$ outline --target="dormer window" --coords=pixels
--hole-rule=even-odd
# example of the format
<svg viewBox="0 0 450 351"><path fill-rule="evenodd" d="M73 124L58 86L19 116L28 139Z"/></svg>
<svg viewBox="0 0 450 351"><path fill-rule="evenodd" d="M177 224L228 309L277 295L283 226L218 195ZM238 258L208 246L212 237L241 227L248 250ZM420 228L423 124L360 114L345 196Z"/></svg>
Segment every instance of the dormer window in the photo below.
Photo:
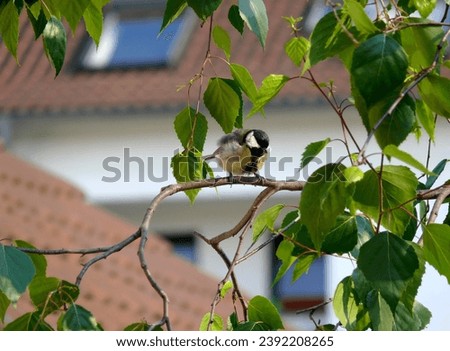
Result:
<svg viewBox="0 0 450 351"><path fill-rule="evenodd" d="M121 1L117 0L112 2L111 6L106 10L102 35L98 49L91 40L85 42L78 60L78 66L83 69L91 70L122 69L149 67L168 67L176 65L182 54L191 32L196 22L193 12L187 11L167 27L163 33L159 34L163 18L165 1Z"/></svg>

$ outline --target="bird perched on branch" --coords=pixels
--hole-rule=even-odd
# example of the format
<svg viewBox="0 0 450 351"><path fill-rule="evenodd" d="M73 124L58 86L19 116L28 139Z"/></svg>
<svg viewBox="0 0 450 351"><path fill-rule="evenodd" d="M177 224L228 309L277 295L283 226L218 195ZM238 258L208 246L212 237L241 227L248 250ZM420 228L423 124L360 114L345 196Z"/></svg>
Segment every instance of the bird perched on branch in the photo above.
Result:
<svg viewBox="0 0 450 351"><path fill-rule="evenodd" d="M217 151L210 155L204 156L204 160L217 159L221 167L230 174L230 178L234 175L241 175L251 173L259 177L258 171L261 169L268 156L269 141L269 137L264 131L257 129L238 129L226 135L219 139Z"/></svg>

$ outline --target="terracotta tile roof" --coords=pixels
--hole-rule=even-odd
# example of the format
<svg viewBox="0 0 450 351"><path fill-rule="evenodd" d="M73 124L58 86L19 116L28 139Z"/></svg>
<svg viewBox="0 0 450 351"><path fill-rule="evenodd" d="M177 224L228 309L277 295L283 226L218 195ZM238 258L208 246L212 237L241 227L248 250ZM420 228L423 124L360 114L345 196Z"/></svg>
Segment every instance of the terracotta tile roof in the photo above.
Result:
<svg viewBox="0 0 450 351"><path fill-rule="evenodd" d="M65 68L55 80L53 71L45 56L40 39L35 42L31 25L25 22L22 28L18 54L20 67L3 46L0 50L0 112L16 114L51 112L78 113L94 111L136 110L177 108L187 102L186 88L177 93L177 86L184 84L199 71L204 58L208 32L208 24L201 28L199 22L193 33L180 61L176 67L159 69L139 69L86 72L72 70L70 65L82 41L87 39L81 24L73 38L69 32ZM282 16L301 16L306 6L307 0L292 1L281 0L266 2L269 19L269 30L266 49L261 48L255 36L247 28L243 38L228 22L227 17L228 6L225 1L215 16L216 22L226 28L232 36L232 61L247 66L258 84L270 73L278 73L293 76L298 75L298 69L292 64L284 53L284 44L290 37L290 31ZM278 101L291 104L314 103L319 99L318 93L307 80L296 80L290 82L281 92ZM328 81L332 76L344 95L348 89L346 72L336 60L317 67L315 71L319 81ZM228 66L216 59L214 65L215 72L222 76L229 76ZM208 75L212 75L213 71L209 68Z"/></svg>
<svg viewBox="0 0 450 351"><path fill-rule="evenodd" d="M82 193L68 184L40 170L5 151L0 151L0 238L4 241L8 239L21 239L29 242L39 248L85 248L111 245L134 233L137 228L110 214L101 209L86 203ZM142 320L153 322L160 320L162 306L159 298L149 285L140 267L137 255L138 241L125 249L94 265L87 272L81 283L81 295L77 302L92 311L100 323L108 330L122 329L128 324ZM202 316L208 311L217 287L217 280L202 273L194 266L173 254L170 245L161 238L151 237L148 244L147 254L151 271L170 297L170 316L174 330L197 330ZM54 276L74 282L81 268L81 264L86 258L80 259L79 255L47 256L48 263L47 276ZM233 310L232 302L226 299L219 304L217 312L227 317ZM30 309L19 301L19 307L16 311L10 308L8 312L11 319Z"/></svg>

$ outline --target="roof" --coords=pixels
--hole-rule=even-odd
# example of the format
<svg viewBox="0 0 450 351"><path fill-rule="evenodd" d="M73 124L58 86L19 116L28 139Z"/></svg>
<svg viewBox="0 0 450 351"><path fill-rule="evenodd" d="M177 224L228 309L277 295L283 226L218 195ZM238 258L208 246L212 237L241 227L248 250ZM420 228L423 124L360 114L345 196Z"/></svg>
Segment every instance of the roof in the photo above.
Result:
<svg viewBox="0 0 450 351"><path fill-rule="evenodd" d="M157 69L139 69L96 71L74 71L70 64L76 55L82 42L87 39L82 23L73 37L68 31L68 39L66 62L60 75L55 79L53 70L46 58L40 40L35 41L32 26L23 18L18 52L19 66L3 46L0 50L0 113L15 115L29 115L35 113L77 113L86 114L92 112L137 111L153 109L175 109L187 103L187 88L177 92L177 87L186 83L199 72L205 56L208 32L208 25L203 26L198 22L191 36L181 59L176 66ZM282 16L301 16L307 6L308 0L294 1L281 0L266 2L269 19L269 30L265 50L262 49L255 35L246 29L243 38L230 24L227 19L228 6L224 2L215 15L215 22L227 29L231 36L232 48L231 62L245 65L254 77L258 86L267 74L275 73L295 76L299 74L298 68L294 66L284 52L284 43L291 37L290 28ZM318 91L306 80L296 79L288 83L277 98L278 102L294 104L316 103L320 98ZM348 89L348 78L340 62L331 60L324 64L320 64L313 69L318 81L329 81L331 76L344 95ZM225 77L229 76L228 66L220 60L214 60L214 72L209 65L206 72L207 76L215 74ZM212 52L224 56L214 47Z"/></svg>
<svg viewBox="0 0 450 351"><path fill-rule="evenodd" d="M40 249L77 248L89 248L107 246L118 242L135 232L137 228L97 207L87 204L81 192L72 186L19 159L5 151L0 150L0 237L3 243L8 239L19 239L27 241ZM160 320L162 308L161 300L151 288L141 269L137 255L138 240L121 251L94 265L88 270L81 283L81 292L77 303L90 310L106 330L119 330L132 323L144 320L150 323ZM146 252L152 274L171 299L169 308L171 321L174 330L198 330L202 316L209 311L211 303L216 292L218 280L200 272L195 266L175 255L166 241L157 237L150 237ZM47 275L74 282L87 257L82 258L78 255L56 255L47 257L48 262ZM232 302L226 299L218 305L217 312L226 317L233 312ZM7 312L12 319L31 309L21 306L21 298L18 310L11 309Z"/></svg>

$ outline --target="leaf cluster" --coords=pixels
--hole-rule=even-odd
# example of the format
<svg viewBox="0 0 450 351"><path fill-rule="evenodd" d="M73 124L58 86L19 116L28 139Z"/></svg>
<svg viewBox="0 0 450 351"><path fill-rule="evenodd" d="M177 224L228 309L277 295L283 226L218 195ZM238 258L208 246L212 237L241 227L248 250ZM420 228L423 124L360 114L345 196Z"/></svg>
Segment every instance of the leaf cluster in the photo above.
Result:
<svg viewBox="0 0 450 351"><path fill-rule="evenodd" d="M102 9L110 0L79 0L75 1L67 0L4 0L0 2L0 35L3 43L19 64L18 50L20 27L20 23L19 18L22 11L26 12L27 18L33 28L36 40L42 36L44 51L55 70L55 77L59 74L63 66L66 52L67 34L62 19L65 18L73 35L81 19L84 20L87 31L96 44L98 45L102 31L103 21L103 16Z"/></svg>
<svg viewBox="0 0 450 351"><path fill-rule="evenodd" d="M55 277L50 277L46 275L47 263L45 256L22 252L20 248L34 249L33 246L23 241L15 241L14 246L8 246L0 245L0 322L4 323L6 314L10 306L16 306L20 298L28 292L28 297L31 301L34 310L18 317L5 325L3 330L44 331L56 330L46 319L51 315L58 314L56 329L64 331L73 330L104 330L96 321L91 312L76 303L80 292L78 286Z"/></svg>
<svg viewBox="0 0 450 351"><path fill-rule="evenodd" d="M209 312L204 315L200 324L199 331L206 331L210 330L215 331L222 331L225 329L232 331L275 331L285 329L278 310L269 299L259 295L252 298L248 303L248 319L245 321L239 321L236 313L231 314L228 318L226 326L222 317L214 312L211 319L211 313Z"/></svg>

